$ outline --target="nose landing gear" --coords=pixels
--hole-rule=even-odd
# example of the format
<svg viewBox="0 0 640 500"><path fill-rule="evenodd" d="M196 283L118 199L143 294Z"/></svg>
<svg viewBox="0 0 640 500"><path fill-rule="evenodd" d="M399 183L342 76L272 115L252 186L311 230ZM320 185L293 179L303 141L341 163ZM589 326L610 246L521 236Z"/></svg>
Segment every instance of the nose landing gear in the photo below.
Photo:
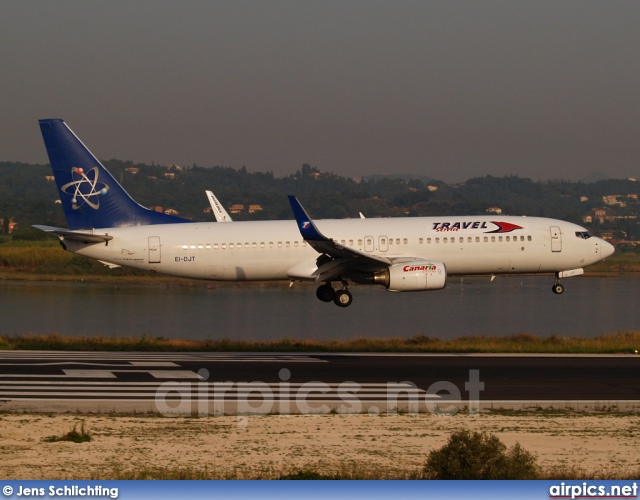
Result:
<svg viewBox="0 0 640 500"><path fill-rule="evenodd" d="M560 279L559 273L556 273L554 281L554 286L553 284L552 289L553 293L558 295L563 293L564 291L564 286L560 283L559 279Z"/></svg>

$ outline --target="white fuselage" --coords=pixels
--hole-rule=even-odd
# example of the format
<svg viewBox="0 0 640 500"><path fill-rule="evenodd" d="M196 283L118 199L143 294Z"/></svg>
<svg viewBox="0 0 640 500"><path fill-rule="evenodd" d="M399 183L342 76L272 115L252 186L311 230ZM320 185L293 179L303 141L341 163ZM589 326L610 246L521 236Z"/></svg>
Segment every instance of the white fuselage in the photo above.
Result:
<svg viewBox="0 0 640 500"><path fill-rule="evenodd" d="M448 275L556 272L585 267L613 254L613 246L599 238L586 236L586 229L572 223L546 218L498 216L456 217L320 220L314 221L321 232L338 243L367 254L388 257L410 257L444 262ZM295 220L275 221L236 222L224 224L214 222L154 225L99 229L93 231L114 237L107 243L86 244L65 239L64 245L70 251L114 264L182 277L226 281L279 280L312 280L319 254L301 236Z"/></svg>

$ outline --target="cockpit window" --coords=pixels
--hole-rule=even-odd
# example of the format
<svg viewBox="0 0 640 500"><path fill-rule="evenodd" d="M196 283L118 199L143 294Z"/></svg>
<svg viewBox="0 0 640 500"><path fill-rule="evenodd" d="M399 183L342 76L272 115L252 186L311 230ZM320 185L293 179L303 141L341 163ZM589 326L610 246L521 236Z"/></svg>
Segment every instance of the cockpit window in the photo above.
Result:
<svg viewBox="0 0 640 500"><path fill-rule="evenodd" d="M588 231L577 231L575 234L577 238L586 239L584 240L591 238L593 235Z"/></svg>

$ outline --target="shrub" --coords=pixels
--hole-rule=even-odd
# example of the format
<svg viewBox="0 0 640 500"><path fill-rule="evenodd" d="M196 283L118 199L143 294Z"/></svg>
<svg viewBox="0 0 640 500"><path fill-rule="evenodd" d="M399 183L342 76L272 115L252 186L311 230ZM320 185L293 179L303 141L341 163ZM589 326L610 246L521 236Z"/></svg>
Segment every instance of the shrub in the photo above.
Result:
<svg viewBox="0 0 640 500"><path fill-rule="evenodd" d="M54 435L43 438L42 441L47 442L52 442L67 441L77 443L82 443L91 441L92 437L90 433L85 430L85 422L84 420L81 422L76 422L74 426L70 431L65 434L61 436L56 436ZM80 424L80 430L78 430L78 424Z"/></svg>
<svg viewBox="0 0 640 500"><path fill-rule="evenodd" d="M427 479L492 479L536 479L539 475L539 469L534 455L526 451L517 443L509 450L495 435L463 430L452 434L445 446L430 453L423 469L423 476Z"/></svg>

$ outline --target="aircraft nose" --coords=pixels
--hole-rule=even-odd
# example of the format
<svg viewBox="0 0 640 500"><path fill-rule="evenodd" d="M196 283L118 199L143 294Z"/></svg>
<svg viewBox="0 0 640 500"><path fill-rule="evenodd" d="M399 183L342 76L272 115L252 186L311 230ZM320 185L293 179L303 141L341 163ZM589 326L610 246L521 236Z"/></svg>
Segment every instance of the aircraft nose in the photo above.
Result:
<svg viewBox="0 0 640 500"><path fill-rule="evenodd" d="M606 241L602 240L600 244L600 248L601 258L605 258L611 255L615 252L615 248L613 245Z"/></svg>

